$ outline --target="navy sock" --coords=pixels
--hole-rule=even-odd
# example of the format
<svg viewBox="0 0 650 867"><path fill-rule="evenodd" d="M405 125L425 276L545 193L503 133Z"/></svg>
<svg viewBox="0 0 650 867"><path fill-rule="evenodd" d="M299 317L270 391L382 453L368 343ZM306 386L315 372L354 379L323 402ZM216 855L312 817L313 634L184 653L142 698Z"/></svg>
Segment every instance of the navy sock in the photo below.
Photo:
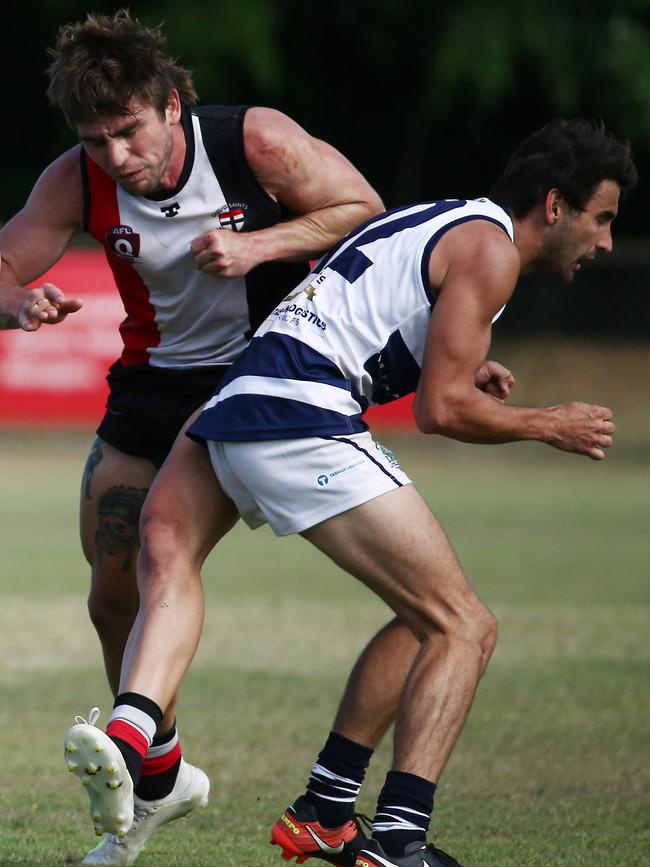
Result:
<svg viewBox="0 0 650 867"><path fill-rule="evenodd" d="M374 750L363 746L331 731L325 745L313 767L307 786L306 800L315 807L319 822L325 827L334 828L344 824L354 815L354 807L369 763Z"/></svg>
<svg viewBox="0 0 650 867"><path fill-rule="evenodd" d="M428 832L436 787L434 783L413 774L397 771L389 771L378 801L376 814L373 824L373 838L377 840L388 856L400 857L409 843L421 840L424 844Z"/></svg>

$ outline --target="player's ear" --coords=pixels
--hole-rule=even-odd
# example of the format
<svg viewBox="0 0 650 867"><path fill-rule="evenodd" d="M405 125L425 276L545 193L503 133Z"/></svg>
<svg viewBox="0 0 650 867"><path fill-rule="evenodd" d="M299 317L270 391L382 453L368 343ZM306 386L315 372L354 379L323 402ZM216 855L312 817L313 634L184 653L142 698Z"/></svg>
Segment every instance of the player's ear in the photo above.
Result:
<svg viewBox="0 0 650 867"><path fill-rule="evenodd" d="M180 121L181 115L181 102L179 92L175 89L171 89L168 94L165 109L165 116L167 121L171 124L176 124Z"/></svg>
<svg viewBox="0 0 650 867"><path fill-rule="evenodd" d="M559 189L555 188L549 190L545 199L545 216L548 224L551 225L555 223L561 218L564 207L564 199Z"/></svg>

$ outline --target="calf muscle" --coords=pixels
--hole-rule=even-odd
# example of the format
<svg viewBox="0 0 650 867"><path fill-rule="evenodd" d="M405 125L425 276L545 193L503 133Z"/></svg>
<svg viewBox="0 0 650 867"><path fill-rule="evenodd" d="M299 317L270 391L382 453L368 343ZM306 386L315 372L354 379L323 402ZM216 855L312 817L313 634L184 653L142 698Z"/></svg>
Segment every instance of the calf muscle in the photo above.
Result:
<svg viewBox="0 0 650 867"><path fill-rule="evenodd" d="M395 768L436 781L442 771L470 707L479 680L496 643L496 621L471 588L439 524L415 490L408 485L319 524L302 535L383 598L400 619L370 644L359 663L366 671L398 642L404 663L389 685L390 697L378 703L371 682L361 674L348 685L348 701L340 708L337 730L345 729L351 722L348 706L358 706L359 696L367 707L381 705L386 711L373 730L372 723L366 720L367 741L372 746L389 725L401 691L395 737ZM419 649L403 634L406 625L420 641Z"/></svg>

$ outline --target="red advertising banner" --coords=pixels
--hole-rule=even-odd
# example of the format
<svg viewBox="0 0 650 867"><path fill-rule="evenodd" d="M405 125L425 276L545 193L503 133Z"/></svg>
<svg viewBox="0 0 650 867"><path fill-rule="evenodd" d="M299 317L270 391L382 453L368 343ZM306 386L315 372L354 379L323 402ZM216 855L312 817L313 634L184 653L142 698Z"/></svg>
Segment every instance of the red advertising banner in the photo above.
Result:
<svg viewBox="0 0 650 867"><path fill-rule="evenodd" d="M59 286L67 295L84 299L83 308L58 326L45 325L30 334L19 330L0 331L0 426L96 426L103 414L107 391L105 379L108 368L120 355L122 346L118 330L124 311L109 268L101 250L70 250L38 283L50 282ZM373 427L413 427L410 397L368 412L368 420Z"/></svg>
<svg viewBox="0 0 650 867"><path fill-rule="evenodd" d="M38 425L81 426L97 424L103 413L107 390L105 380L108 367L120 354L122 344L117 328L125 314L109 268L101 250L71 250L39 281L57 284L67 295L84 299L83 308L59 325L44 325L35 332L28 333L18 330L0 331L0 424L27 426Z"/></svg>

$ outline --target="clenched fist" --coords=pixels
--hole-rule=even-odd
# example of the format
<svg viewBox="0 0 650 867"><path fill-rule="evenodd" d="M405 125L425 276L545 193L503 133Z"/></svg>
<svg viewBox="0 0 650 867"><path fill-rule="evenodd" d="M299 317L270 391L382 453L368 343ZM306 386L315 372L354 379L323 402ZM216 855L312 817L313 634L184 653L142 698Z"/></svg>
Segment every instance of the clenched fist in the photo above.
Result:
<svg viewBox="0 0 650 867"><path fill-rule="evenodd" d="M258 254L255 233L245 233L239 234L229 230L222 229L209 232L194 239L190 245L191 252L195 255L196 269L220 278L240 277L245 275L256 265L262 261Z"/></svg>
<svg viewBox="0 0 650 867"><path fill-rule="evenodd" d="M515 377L509 369L497 362L486 360L476 373L475 378L475 386L481 390L500 400L505 400L508 396L515 383Z"/></svg>

